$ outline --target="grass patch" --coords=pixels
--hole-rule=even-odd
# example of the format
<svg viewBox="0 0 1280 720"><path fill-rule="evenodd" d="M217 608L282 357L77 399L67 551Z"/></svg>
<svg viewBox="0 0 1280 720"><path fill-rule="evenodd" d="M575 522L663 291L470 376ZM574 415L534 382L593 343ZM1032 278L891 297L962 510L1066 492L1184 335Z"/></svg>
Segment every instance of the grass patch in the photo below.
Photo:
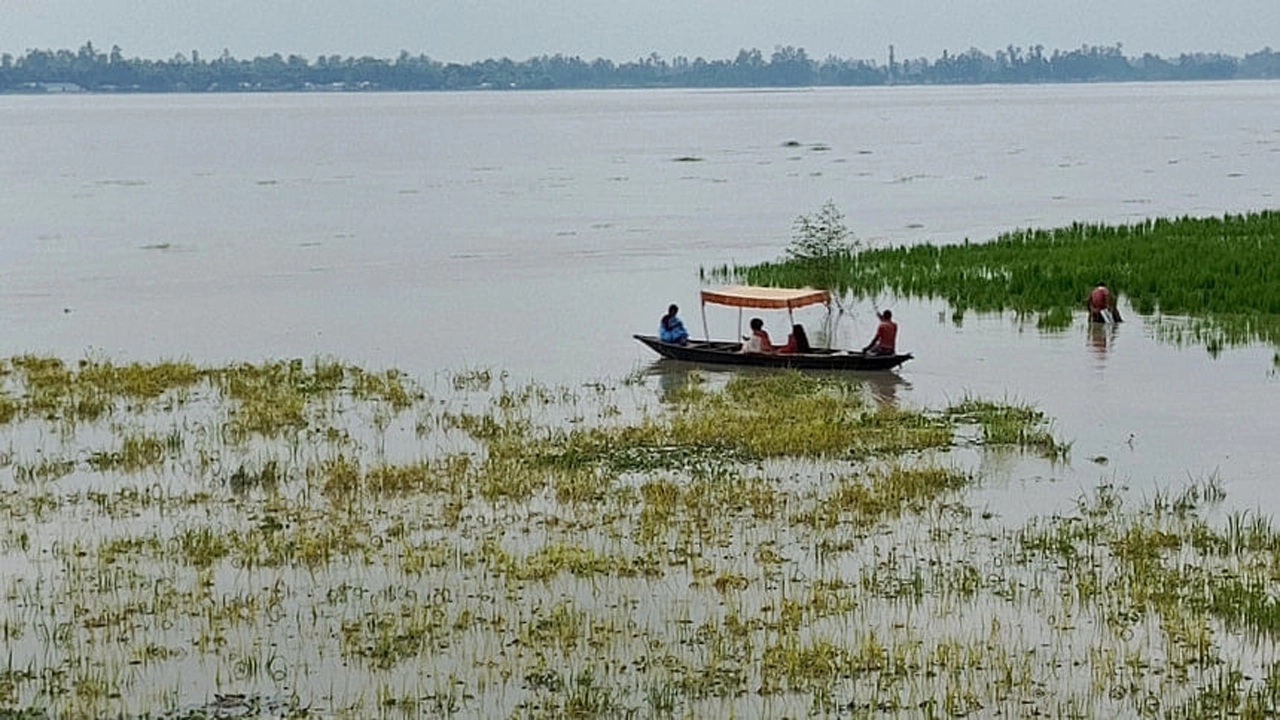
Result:
<svg viewBox="0 0 1280 720"><path fill-rule="evenodd" d="M946 409L945 414L957 422L975 424L981 429L981 442L991 446L1013 446L1033 450L1050 459L1066 459L1070 450L1070 443L1060 440L1052 434L1049 422L1043 412L1027 404L1008 404L973 398L966 398Z"/></svg>
<svg viewBox="0 0 1280 720"><path fill-rule="evenodd" d="M1064 228L1014 231L987 242L868 249L836 258L835 287L860 299L890 293L901 297L943 298L960 317L967 311L1035 314L1040 328L1063 328L1074 314L1082 311L1086 294L1098 281L1106 281L1143 315L1188 316L1200 322L1193 330L1174 333L1177 339L1205 344L1280 343L1280 287L1273 279L1280 275L1280 211L1201 218L1153 219L1129 225L1075 224ZM725 266L704 271L712 277L738 279L755 284L795 287L830 282L827 269L818 278L805 262L781 261L749 266Z"/></svg>
<svg viewBox="0 0 1280 720"><path fill-rule="evenodd" d="M444 394L428 401L409 378L325 362L198 368L194 385L178 379L138 395L110 383L80 381L81 368L22 358L0 365L0 377L19 406L0 438L15 459L0 465L0 632L12 657L0 677L0 709L40 708L51 717L306 716L316 708L344 717L395 715L800 717L812 715L1267 716L1278 713L1274 660L1280 621L1275 589L1280 537L1269 518L1216 512L1224 493L1215 479L1144 500L1104 485L1027 521L1002 519L969 496L993 446L1037 452L1051 422L1032 405L967 398L943 410L880 410L855 383L791 372L739 376L721 385L698 381L664 394L641 383L550 388L477 373L439 378ZM111 411L93 422L37 411L27 372L43 387L87 385ZM301 426L239 435L227 430L254 396L302 398ZM1037 502L1065 484L1037 485Z"/></svg>
<svg viewBox="0 0 1280 720"><path fill-rule="evenodd" d="M667 394L667 414L623 426L556 430L545 436L527 436L536 447L519 449L549 465L568 468L600 464L618 472L684 467L721 461L751 461L777 457L860 458L947 447L956 439L950 415L871 405L859 385L793 371L761 376L732 378L720 392L693 386ZM990 438L990 444L1031 445L1029 438ZM992 403L993 411L1004 406Z"/></svg>

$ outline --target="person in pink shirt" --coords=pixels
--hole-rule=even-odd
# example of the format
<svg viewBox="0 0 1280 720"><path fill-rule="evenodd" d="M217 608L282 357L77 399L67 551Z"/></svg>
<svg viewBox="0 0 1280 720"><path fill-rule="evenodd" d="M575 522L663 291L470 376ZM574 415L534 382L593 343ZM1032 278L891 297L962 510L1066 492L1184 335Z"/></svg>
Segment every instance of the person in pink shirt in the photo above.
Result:
<svg viewBox="0 0 1280 720"><path fill-rule="evenodd" d="M786 354L795 353L808 353L811 349L804 326L795 323L786 343L777 349L778 353Z"/></svg>
<svg viewBox="0 0 1280 720"><path fill-rule="evenodd" d="M1090 322L1099 323L1104 323L1108 321L1106 313L1110 313L1110 321L1119 323L1121 319L1116 306L1116 298L1105 283L1099 283L1090 294L1086 304L1089 312Z"/></svg>
<svg viewBox="0 0 1280 720"><path fill-rule="evenodd" d="M875 335L869 344L862 349L865 354L878 355L892 355L896 353L896 338L898 327L895 321L893 321L891 311L887 309L878 314L880 322Z"/></svg>

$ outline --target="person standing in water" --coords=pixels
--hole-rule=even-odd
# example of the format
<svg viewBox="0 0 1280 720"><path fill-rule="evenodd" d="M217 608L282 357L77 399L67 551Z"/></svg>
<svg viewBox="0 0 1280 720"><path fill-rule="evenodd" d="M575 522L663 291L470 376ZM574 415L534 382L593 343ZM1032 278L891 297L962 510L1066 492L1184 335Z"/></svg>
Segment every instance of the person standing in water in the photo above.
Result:
<svg viewBox="0 0 1280 720"><path fill-rule="evenodd" d="M1103 323L1108 322L1107 314L1109 313L1111 322L1121 322L1121 318L1117 308L1115 295L1110 290L1105 283L1100 282L1089 295L1087 302L1090 322L1097 323Z"/></svg>

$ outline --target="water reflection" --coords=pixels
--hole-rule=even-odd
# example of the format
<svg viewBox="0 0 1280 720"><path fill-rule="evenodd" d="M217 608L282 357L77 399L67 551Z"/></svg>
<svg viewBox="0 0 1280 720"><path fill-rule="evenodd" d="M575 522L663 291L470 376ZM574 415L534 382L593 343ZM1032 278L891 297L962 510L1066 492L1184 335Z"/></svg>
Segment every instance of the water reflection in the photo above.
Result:
<svg viewBox="0 0 1280 720"><path fill-rule="evenodd" d="M654 362L648 367L646 374L657 377L660 400L665 403L670 401L673 395L688 385L694 377L700 374L700 366L694 363L683 362L664 358Z"/></svg>
<svg viewBox="0 0 1280 720"><path fill-rule="evenodd" d="M897 407L899 396L899 391L907 392L911 391L911 384L897 372L863 373L857 373L856 377L869 391L872 398L882 406Z"/></svg>
<svg viewBox="0 0 1280 720"><path fill-rule="evenodd" d="M1087 343L1089 348L1096 360L1096 365L1100 369L1105 367L1108 354L1112 350L1119 327L1118 323L1104 323L1088 322L1087 327Z"/></svg>
<svg viewBox="0 0 1280 720"><path fill-rule="evenodd" d="M736 375L758 376L771 374L783 371L775 368L739 367L701 364L664 358L655 361L646 369L645 374L657 377L660 400L666 402L692 382L711 381L720 386ZM866 390L871 400L882 406L896 407L899 400L899 394L911 391L911 383L895 371L870 372L848 371L820 371L808 370L803 372L810 375L855 382Z"/></svg>

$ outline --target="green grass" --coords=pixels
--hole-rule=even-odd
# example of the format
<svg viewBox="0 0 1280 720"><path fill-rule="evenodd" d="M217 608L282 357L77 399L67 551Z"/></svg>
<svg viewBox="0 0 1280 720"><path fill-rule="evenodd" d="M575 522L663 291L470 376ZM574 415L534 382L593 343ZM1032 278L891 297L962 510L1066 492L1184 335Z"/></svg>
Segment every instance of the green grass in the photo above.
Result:
<svg viewBox="0 0 1280 720"><path fill-rule="evenodd" d="M932 244L870 249L832 259L838 265L836 289L860 298L882 295L944 299L956 313L1009 311L1037 315L1040 327L1059 328L1069 324L1070 313L1082 310L1087 292L1100 281L1108 283L1142 315L1185 316L1203 321L1191 329L1169 335L1170 339L1220 345L1260 341L1280 344L1280 238L1280 210L1202 218L1154 219L1130 225L1075 224L1057 229L1030 229L1004 234L991 241L939 246ZM816 283L812 264L782 261L749 266L724 266L705 272L712 277L776 286L802 286Z"/></svg>
<svg viewBox="0 0 1280 720"><path fill-rule="evenodd" d="M856 384L792 372L762 376L732 378L721 391L707 392L695 385L668 394L668 415L620 427L574 428L554 431L548 436L521 435L535 446L516 444L510 448L543 463L563 468L602 465L614 471L638 471L715 463L716 458L739 461L779 457L866 458L948 447L955 442L955 412L935 413L870 404ZM1041 413L989 401L983 406L991 424L1004 432L987 431L986 444L1049 449L1055 456L1065 456L1068 445L1052 437Z"/></svg>

